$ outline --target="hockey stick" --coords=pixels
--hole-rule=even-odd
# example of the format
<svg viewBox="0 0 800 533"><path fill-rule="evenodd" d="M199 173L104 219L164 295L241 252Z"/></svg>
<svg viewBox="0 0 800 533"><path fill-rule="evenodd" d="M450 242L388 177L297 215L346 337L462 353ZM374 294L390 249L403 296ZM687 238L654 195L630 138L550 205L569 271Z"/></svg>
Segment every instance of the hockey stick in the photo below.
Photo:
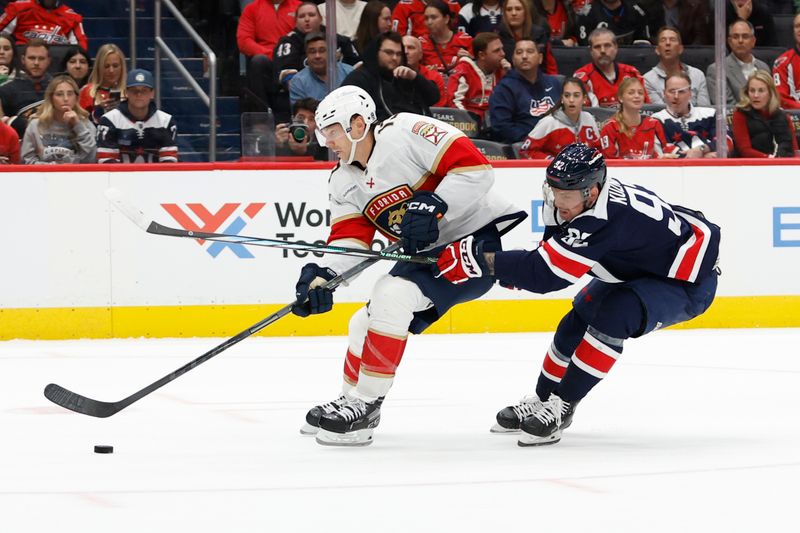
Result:
<svg viewBox="0 0 800 533"><path fill-rule="evenodd" d="M106 402L92 399L70 391L65 388L53 383L47 385L44 390L44 394L47 399L60 406L84 415L102 418L106 418L111 416L212 358L290 313L293 306L304 303L298 300L285 306L276 312L227 340L169 374L154 382L128 397L116 402ZM334 289L344 282L358 274L379 260L375 258L371 258L357 264L324 284L323 288ZM395 243L386 248L391 251L400 247L399 243Z"/></svg>
<svg viewBox="0 0 800 533"><path fill-rule="evenodd" d="M438 260L434 257L412 255L390 252L388 248L382 251L319 244L257 237L251 237L231 234L206 232L180 229L166 226L152 220L148 220L143 213L132 206L117 189L111 188L106 191L106 197L120 212L142 229L151 234L166 236L207 240L219 242L231 243L330 254L426 264L433 264Z"/></svg>

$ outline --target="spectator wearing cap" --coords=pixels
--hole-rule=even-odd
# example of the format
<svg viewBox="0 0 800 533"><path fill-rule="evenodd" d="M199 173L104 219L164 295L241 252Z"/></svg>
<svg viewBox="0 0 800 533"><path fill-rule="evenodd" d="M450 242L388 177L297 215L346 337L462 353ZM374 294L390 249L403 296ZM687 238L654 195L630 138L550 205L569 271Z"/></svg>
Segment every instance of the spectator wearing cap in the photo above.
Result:
<svg viewBox="0 0 800 533"><path fill-rule="evenodd" d="M28 2L21 1L9 3L0 19L0 31L7 31L13 34L17 44L24 44L33 39L41 39L50 45L77 45L84 49L88 49L88 42L82 26L83 17L59 0L33 0Z"/></svg>
<svg viewBox="0 0 800 533"><path fill-rule="evenodd" d="M739 100L741 91L750 75L757 70L769 70L768 65L754 56L752 52L757 42L752 24L743 20L738 20L728 26L727 44L731 52L724 60L724 70L727 82L726 93L726 101L728 105L735 105ZM717 88L716 63L712 63L707 70L707 82L709 94L712 103L717 104Z"/></svg>
<svg viewBox="0 0 800 533"><path fill-rule="evenodd" d="M699 69L681 62L681 55L684 49L682 44L680 32L676 28L664 27L658 31L655 53L660 59L657 65L644 74L645 88L653 104L665 104L666 100L664 92L666 80L672 74L685 73L691 79L691 104L695 106L707 106L711 105L706 83L706 78L703 72Z"/></svg>
<svg viewBox="0 0 800 533"><path fill-rule="evenodd" d="M305 43L306 58L305 62L306 67L296 74L291 80L289 88L290 101L294 104L298 99L311 98L321 101L330 92L328 88L327 55L327 47L325 34L319 33L311 33L306 36ZM347 76L354 68L339 61L336 65L336 80L334 89L339 87Z"/></svg>
<svg viewBox="0 0 800 533"><path fill-rule="evenodd" d="M176 162L178 158L178 150L176 145L177 127L171 115L157 109L153 100L155 95L153 75L149 71L141 69L135 69L129 72L126 80L127 100L120 103L118 107L103 115L97 129L97 162L102 163L137 163Z"/></svg>

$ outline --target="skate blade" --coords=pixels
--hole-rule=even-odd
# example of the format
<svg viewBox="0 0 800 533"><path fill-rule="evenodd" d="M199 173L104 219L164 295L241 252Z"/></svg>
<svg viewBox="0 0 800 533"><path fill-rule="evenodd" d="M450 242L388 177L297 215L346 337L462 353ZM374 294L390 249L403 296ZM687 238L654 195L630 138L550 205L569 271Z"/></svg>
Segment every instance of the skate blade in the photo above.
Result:
<svg viewBox="0 0 800 533"><path fill-rule="evenodd" d="M311 424L305 423L300 429L300 434L303 435L308 436L312 436L317 434L319 430L319 427L310 425Z"/></svg>
<svg viewBox="0 0 800 533"><path fill-rule="evenodd" d="M331 432L320 428L316 436L316 442L321 445L330 446L342 446L347 447L366 446L371 444L373 440L373 429L370 428L343 434Z"/></svg>
<svg viewBox="0 0 800 533"><path fill-rule="evenodd" d="M521 432L520 428L513 429L504 427L498 424L496 424L490 428L490 432L496 434L517 434Z"/></svg>
<svg viewBox="0 0 800 533"><path fill-rule="evenodd" d="M518 446L522 447L539 446L555 444L561 440L562 430L558 430L547 437L540 437L524 432L523 431L518 441Z"/></svg>

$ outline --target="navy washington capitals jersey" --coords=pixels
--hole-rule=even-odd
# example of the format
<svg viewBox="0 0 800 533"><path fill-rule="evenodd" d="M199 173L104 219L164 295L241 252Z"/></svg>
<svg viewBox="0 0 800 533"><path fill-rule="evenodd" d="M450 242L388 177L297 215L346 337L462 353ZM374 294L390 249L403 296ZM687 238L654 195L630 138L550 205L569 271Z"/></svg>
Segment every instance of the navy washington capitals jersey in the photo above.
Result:
<svg viewBox="0 0 800 533"><path fill-rule="evenodd" d="M716 268L721 229L709 221L699 212L666 203L654 193L638 185L632 185L610 178L606 182L594 206L568 223L562 223L553 207L544 206L543 216L546 227L543 241L537 250L498 252L495 258L495 273L500 282L533 292L544 293L566 288L586 273L608 283L620 283L643 277L651 277L696 282Z"/></svg>

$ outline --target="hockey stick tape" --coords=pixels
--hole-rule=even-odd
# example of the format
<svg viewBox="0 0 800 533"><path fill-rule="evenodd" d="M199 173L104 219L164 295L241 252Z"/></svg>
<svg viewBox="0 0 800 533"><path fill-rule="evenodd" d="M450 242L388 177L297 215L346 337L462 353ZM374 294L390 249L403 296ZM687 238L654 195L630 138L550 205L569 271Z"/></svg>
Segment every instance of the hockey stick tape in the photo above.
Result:
<svg viewBox="0 0 800 533"><path fill-rule="evenodd" d="M126 201L124 194L117 188L111 187L104 192L107 199L118 211L135 224L146 231L149 225L149 222L141 211L138 210Z"/></svg>

